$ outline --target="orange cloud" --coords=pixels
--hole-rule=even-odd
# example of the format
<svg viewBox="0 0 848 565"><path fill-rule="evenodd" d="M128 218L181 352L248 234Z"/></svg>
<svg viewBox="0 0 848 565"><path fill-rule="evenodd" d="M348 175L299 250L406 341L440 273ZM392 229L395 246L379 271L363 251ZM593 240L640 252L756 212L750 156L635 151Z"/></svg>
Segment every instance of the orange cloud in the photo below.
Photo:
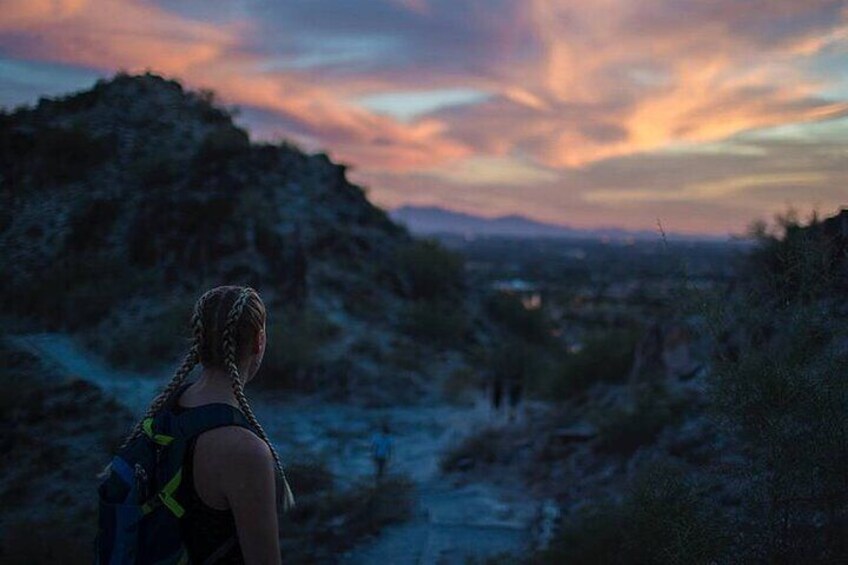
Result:
<svg viewBox="0 0 848 565"><path fill-rule="evenodd" d="M392 76L382 79L354 73L326 77L294 71L261 72L263 54L245 48L246 39L269 31L255 18L218 25L179 15L142 0L12 0L6 3L0 31L24 35L17 55L97 68L139 70L150 68L220 92L225 101L257 107L298 123L309 144L331 148L335 155L362 167L399 170L447 165L463 158L521 153L548 167L573 167L612 157L650 151L681 141L712 141L754 128L828 118L848 112L846 103L815 100L815 85L792 65L798 58L844 39L848 25L834 25L823 35L819 26L770 45L760 45L732 26L738 20L746 25L764 6L743 7L721 0L712 9L693 14L691 22L660 0L637 3L624 0L604 0L590 4L575 1L535 0L516 4L512 21L492 26L492 32L510 47L529 42L536 47L531 57L515 54L515 62L481 59L481 73L470 70L462 79L467 86L501 94L496 102L447 117L432 116L408 124L348 103L350 94L392 89ZM455 72L440 73L438 62L426 71L431 87L456 82ZM422 18L440 17L427 2L403 0L399 3ZM800 3L782 2L778 16L797 18L811 10ZM656 25L656 18L671 19L666 25ZM498 54L511 57L508 49Z"/></svg>
<svg viewBox="0 0 848 565"><path fill-rule="evenodd" d="M820 54L848 47L848 11L840 0L713 0L706 2L607 0L467 0L450 4L421 0L364 3L348 13L330 0L312 0L307 3L267 3L259 13L248 3L236 19L204 18L212 3L188 2L177 14L149 0L5 0L0 25L0 49L6 57L64 63L107 71L151 69L185 81L189 86L215 89L225 102L262 110L269 118L261 127L264 137L292 137L312 149L323 149L355 168L355 176L376 184L373 191L385 202L432 200L431 193L460 207L508 212L513 205L543 218L579 212L582 221L595 222L615 206L623 207L620 222L652 222L653 204L677 213L715 193L711 206L740 193L716 188L745 185L745 210L720 213L735 222L772 194L791 188L764 179L794 180L807 190L844 177L837 174L812 182L808 168L748 171L745 166L734 170L739 180L712 177L702 156L686 175L658 183L653 171L633 164L679 144L703 145L771 126L827 121L848 114L848 101L823 94L831 77L811 64ZM439 109L406 122L356 104L357 97L382 93L457 88L485 92L480 102ZM321 41L344 40L329 50ZM667 167L695 157L680 156ZM314 63L297 66L301 55ZM523 192L534 190L539 203ZM749 158L777 158L765 153ZM633 169L621 174L622 162Z"/></svg>
<svg viewBox="0 0 848 565"><path fill-rule="evenodd" d="M539 40L540 54L536 63L534 81L518 89L505 72L501 91L506 99L537 111L528 117L522 109L522 127L512 132L514 146L526 148L547 166L573 167L616 156L647 152L681 141L716 141L749 129L839 117L848 111L848 103L815 99L818 84L802 73L802 57L848 37L845 13L824 39L817 27L773 45L761 45L733 29L734 20L758 15L761 21L770 15L759 10L775 7L776 3L754 6L750 13L737 4L717 3L717 10L726 8L719 19L703 22L694 14L690 21L671 22L678 24L646 29L647 22L640 20L640 12L653 5L659 10L664 2L635 3L623 0L604 0L590 4L572 1L534 0L527 3L533 25L528 32ZM587 135L592 125L606 123L621 129L623 135L610 137ZM803 3L780 2L786 15L795 17L806 10ZM502 127L511 118L501 115ZM526 69L520 75L526 80Z"/></svg>
<svg viewBox="0 0 848 565"><path fill-rule="evenodd" d="M249 33L254 24L245 22L222 26L195 21L138 0L65 1L56 3L46 0L26 1L16 0L4 8L4 23L0 31L14 30L28 38L15 55L89 67L135 71L150 69L182 79L192 86L215 89L228 103L243 104L291 117L311 131L316 143L331 148L335 155L346 161L388 169L426 166L459 158L471 154L471 149L457 141L441 137L446 128L438 119L428 119L409 125L348 104L328 90L285 73L263 74L253 70L261 61L260 57L240 49L239 33Z"/></svg>

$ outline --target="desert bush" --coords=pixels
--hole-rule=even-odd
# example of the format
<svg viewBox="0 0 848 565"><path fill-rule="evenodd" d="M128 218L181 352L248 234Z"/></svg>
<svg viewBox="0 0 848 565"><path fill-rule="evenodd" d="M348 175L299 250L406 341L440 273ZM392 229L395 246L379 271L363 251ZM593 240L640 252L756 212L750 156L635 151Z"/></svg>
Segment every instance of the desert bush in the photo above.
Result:
<svg viewBox="0 0 848 565"><path fill-rule="evenodd" d="M106 139L95 137L81 126L71 128L53 128L43 130L35 140L33 150L33 154L38 161L38 172L45 182L69 182L81 180L92 168L102 163L111 157L113 153L113 145Z"/></svg>
<svg viewBox="0 0 848 565"><path fill-rule="evenodd" d="M89 531L80 532L79 526L69 528L69 524L59 519L34 519L6 525L3 531L0 546L0 561L8 565L51 565L57 563L72 565L90 564L93 551L93 533ZM92 514L84 517L93 524L96 517Z"/></svg>
<svg viewBox="0 0 848 565"><path fill-rule="evenodd" d="M138 158L129 165L128 170L129 175L135 178L141 187L146 190L152 190L170 187L186 174L185 164L176 158L168 151L153 151Z"/></svg>
<svg viewBox="0 0 848 565"><path fill-rule="evenodd" d="M597 383L619 383L626 379L632 365L637 336L635 330L615 329L596 333L588 336L582 349L573 353L557 352L552 361L556 365L544 374L545 378L538 381L536 387L541 395L552 400L567 400L582 393Z"/></svg>
<svg viewBox="0 0 848 565"><path fill-rule="evenodd" d="M340 328L315 310L299 310L292 308L270 313L266 325L268 340L261 371L268 377L261 380L268 387L297 388L307 387L310 375L320 370L324 361L321 352L325 344L338 335Z"/></svg>
<svg viewBox="0 0 848 565"><path fill-rule="evenodd" d="M397 253L396 262L398 271L405 282L410 296L415 299L424 300L432 300L456 298L464 282L464 268L462 258L458 255L446 249L435 240L416 240L411 243L400 248Z"/></svg>
<svg viewBox="0 0 848 565"><path fill-rule="evenodd" d="M467 398L467 393L476 391L482 389L482 378L478 370L469 366L462 366L452 371L444 383L442 392L445 398L452 402L459 402Z"/></svg>
<svg viewBox="0 0 848 565"><path fill-rule="evenodd" d="M379 343L370 336L363 336L352 344L350 350L352 353L373 359L379 362L383 361L383 351Z"/></svg>
<svg viewBox="0 0 848 565"><path fill-rule="evenodd" d="M628 456L641 446L652 443L663 429L678 422L682 414L683 405L670 398L661 388L654 388L640 392L632 405L617 406L595 413L591 420L598 430L598 449L602 451Z"/></svg>
<svg viewBox="0 0 848 565"><path fill-rule="evenodd" d="M848 462L848 382L844 377L848 372L848 319L834 307L843 300L828 247L839 242L822 238L821 225L815 220L803 227L791 213L778 218L778 228L771 232L759 226L760 245L751 256L740 290L729 297L715 297L709 312L717 359L710 377L711 397L717 413L745 447L749 479L743 503L744 511L741 528L747 533L746 560L775 563L843 562L848 559L848 476L844 471Z"/></svg>
<svg viewBox="0 0 848 565"><path fill-rule="evenodd" d="M793 301L807 302L848 289L844 279L848 271L848 238L840 236L825 228L825 224L814 214L805 225L799 218L796 212L791 209L785 213L776 215L774 227L770 227L764 222L754 223L749 229L749 236L757 243L747 263L746 280L760 292L760 298L769 300L777 304Z"/></svg>
<svg viewBox="0 0 848 565"><path fill-rule="evenodd" d="M532 558L533 563L605 564L638 565L663 564L706 564L722 562L730 540L727 520L720 509L710 498L707 491L709 485L693 480L687 470L670 461L660 461L645 465L629 484L621 502L604 501L586 506L568 520L550 549Z"/></svg>
<svg viewBox="0 0 848 565"><path fill-rule="evenodd" d="M344 281L344 287L341 291L342 298L345 308L351 315L364 320L375 321L384 319L384 295L382 289L373 285L366 279L354 279L350 281Z"/></svg>
<svg viewBox="0 0 848 565"><path fill-rule="evenodd" d="M496 346L490 349L484 361L487 375L491 379L507 383L516 381L521 383L532 392L546 398L546 392L553 377L556 368L555 357L548 348L532 343L518 337L507 335L498 342Z"/></svg>
<svg viewBox="0 0 848 565"><path fill-rule="evenodd" d="M78 205L69 219L69 233L65 242L65 253L76 255L86 251L96 250L100 246L111 230L118 219L121 207L120 201L113 199L106 199L96 198L91 200L82 202Z"/></svg>
<svg viewBox="0 0 848 565"><path fill-rule="evenodd" d="M445 472L465 470L479 464L491 464L498 461L499 454L498 447L501 434L497 429L487 428L466 437L446 452L440 461L440 468Z"/></svg>
<svg viewBox="0 0 848 565"><path fill-rule="evenodd" d="M419 371L426 363L427 350L422 344L415 340L407 338L400 340L396 340L386 354L386 364L391 367L395 367L401 370L408 371Z"/></svg>
<svg viewBox="0 0 848 565"><path fill-rule="evenodd" d="M54 259L45 270L34 277L12 281L3 290L0 296L7 311L15 313L27 318L34 318L47 322L50 327L62 327L73 330L92 325L102 320L122 299L135 294L151 281L146 274L134 274L125 262L100 252L91 252L82 257L72 257L67 254Z"/></svg>
<svg viewBox="0 0 848 565"><path fill-rule="evenodd" d="M524 340L534 343L544 343L550 339L550 325L543 309L526 309L517 296L501 292L495 292L486 299L486 309L492 319L508 331Z"/></svg>
<svg viewBox="0 0 848 565"><path fill-rule="evenodd" d="M333 562L338 555L366 537L376 535L385 526L406 520L411 514L413 503L412 495L413 483L403 476L388 476L376 486L371 480L361 482L344 491L326 490L301 499L297 507L291 512L281 516L281 550L287 563L302 563Z"/></svg>
<svg viewBox="0 0 848 565"><path fill-rule="evenodd" d="M296 493L298 498L308 497L328 491L333 490L335 481L333 474L324 462L319 460L308 460L304 461L298 461L286 466L286 477L294 493Z"/></svg>
<svg viewBox="0 0 848 565"><path fill-rule="evenodd" d="M238 113L237 109L228 110L219 106L216 93L209 89L200 89L189 95L196 99L198 103L198 107L205 122L212 124L224 126L231 125L233 119Z"/></svg>
<svg viewBox="0 0 848 565"><path fill-rule="evenodd" d="M250 148L249 135L243 130L233 126L224 126L210 131L203 140L195 156L195 162L201 167L209 166L217 162L224 162L237 156L245 154Z"/></svg>
<svg viewBox="0 0 848 565"><path fill-rule="evenodd" d="M181 299L165 300L146 307L143 317L130 324L120 316L116 316L100 326L86 332L88 344L107 359L114 366L139 370L157 368L176 359L190 344L191 332L189 326L193 305L188 297Z"/></svg>
<svg viewBox="0 0 848 565"><path fill-rule="evenodd" d="M97 474L108 460L108 453L98 447L111 442L133 423L132 415L102 394L99 389L81 380L66 380L52 365L43 363L37 356L0 343L0 355L6 361L0 371L0 387L13 392L14 406L3 406L0 443L0 562L29 564L76 563L90 562L96 523L96 500Z"/></svg>
<svg viewBox="0 0 848 565"><path fill-rule="evenodd" d="M0 386L7 391L16 391L13 393L0 395L0 421L7 423L12 422L17 413L27 409L29 404L40 402L41 390L44 386L43 382L44 376L38 376L43 369L37 359L32 354L18 350L8 345L0 338L0 354L5 360L0 375Z"/></svg>
<svg viewBox="0 0 848 565"><path fill-rule="evenodd" d="M463 341L468 330L468 321L464 310L444 301L426 300L417 300L408 305L404 312L402 320L402 327L408 335L444 346L458 345Z"/></svg>
<svg viewBox="0 0 848 565"><path fill-rule="evenodd" d="M750 448L752 478L757 488L751 489L749 505L758 509L751 517L751 529L759 534L759 556L770 562L818 562L822 560L848 558L848 517L848 479L844 471L848 462L848 412L848 385L844 377L848 372L848 355L830 344L832 334L847 336L845 321L837 321L817 307L797 305L789 311L772 311L773 323L787 329L764 342L760 336L757 344L744 343L738 356L718 364L713 379L713 392L716 408ZM751 332L749 339L757 338L757 333Z"/></svg>

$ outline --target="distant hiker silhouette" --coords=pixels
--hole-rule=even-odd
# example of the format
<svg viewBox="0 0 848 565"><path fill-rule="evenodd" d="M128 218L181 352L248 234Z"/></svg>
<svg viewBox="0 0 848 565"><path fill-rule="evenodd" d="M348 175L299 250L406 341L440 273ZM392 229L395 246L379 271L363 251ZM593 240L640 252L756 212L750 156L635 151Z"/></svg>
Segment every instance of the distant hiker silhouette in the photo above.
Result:
<svg viewBox="0 0 848 565"><path fill-rule="evenodd" d="M510 421L515 421L517 417L524 391L524 378L521 370L514 369L507 372L502 370L495 370L492 374L490 380L490 396L492 413L495 418L501 417L503 413L502 407L506 406L506 411Z"/></svg>
<svg viewBox="0 0 848 565"><path fill-rule="evenodd" d="M521 372L516 371L510 373L507 382L507 387L509 406L509 419L511 422L516 420L519 408L523 395L524 384Z"/></svg>
<svg viewBox="0 0 848 565"><path fill-rule="evenodd" d="M374 434L371 441L372 453L375 466L375 478L377 482L381 481L385 473L388 462L392 455L393 443L388 423L383 423L380 431Z"/></svg>
<svg viewBox="0 0 848 565"><path fill-rule="evenodd" d="M495 412L499 412L503 400L504 384L500 374L496 373L492 376L491 385L491 404L492 408Z"/></svg>
<svg viewBox="0 0 848 565"><path fill-rule="evenodd" d="M114 563L280 563L276 497L280 496L286 510L295 503L276 451L254 415L243 390L259 369L265 352L265 306L256 291L249 287L223 286L204 293L196 303L192 317L193 339L189 352L169 384L157 396L110 463L100 489L99 523L95 562L102 565ZM184 382L197 363L203 365L199 377L191 383Z"/></svg>

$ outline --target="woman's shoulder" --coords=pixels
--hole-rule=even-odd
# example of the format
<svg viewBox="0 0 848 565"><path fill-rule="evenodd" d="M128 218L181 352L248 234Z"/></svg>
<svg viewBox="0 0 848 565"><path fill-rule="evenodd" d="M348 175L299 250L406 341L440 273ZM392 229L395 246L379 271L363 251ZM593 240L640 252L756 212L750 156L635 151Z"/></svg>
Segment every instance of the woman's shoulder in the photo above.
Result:
<svg viewBox="0 0 848 565"><path fill-rule="evenodd" d="M229 425L212 429L201 434L198 438L198 446L203 446L203 449L212 452L219 452L233 458L241 459L246 458L272 458L269 446L253 432L245 427L234 425Z"/></svg>

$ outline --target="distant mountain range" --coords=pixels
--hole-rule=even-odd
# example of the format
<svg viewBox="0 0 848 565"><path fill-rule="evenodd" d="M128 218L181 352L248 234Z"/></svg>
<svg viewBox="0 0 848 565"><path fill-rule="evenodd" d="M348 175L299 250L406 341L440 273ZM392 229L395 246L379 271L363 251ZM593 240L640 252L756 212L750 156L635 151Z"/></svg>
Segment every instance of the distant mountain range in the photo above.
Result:
<svg viewBox="0 0 848 565"><path fill-rule="evenodd" d="M435 206L401 206L390 211L389 215L395 221L406 225L411 232L422 235L456 235L480 237L516 237L577 238L642 239L657 239L661 237L658 230L645 230L633 231L616 228L578 229L567 226L537 221L520 215L507 215L490 218L455 211ZM673 240L710 240L717 241L727 238L719 236L666 234L667 238Z"/></svg>

